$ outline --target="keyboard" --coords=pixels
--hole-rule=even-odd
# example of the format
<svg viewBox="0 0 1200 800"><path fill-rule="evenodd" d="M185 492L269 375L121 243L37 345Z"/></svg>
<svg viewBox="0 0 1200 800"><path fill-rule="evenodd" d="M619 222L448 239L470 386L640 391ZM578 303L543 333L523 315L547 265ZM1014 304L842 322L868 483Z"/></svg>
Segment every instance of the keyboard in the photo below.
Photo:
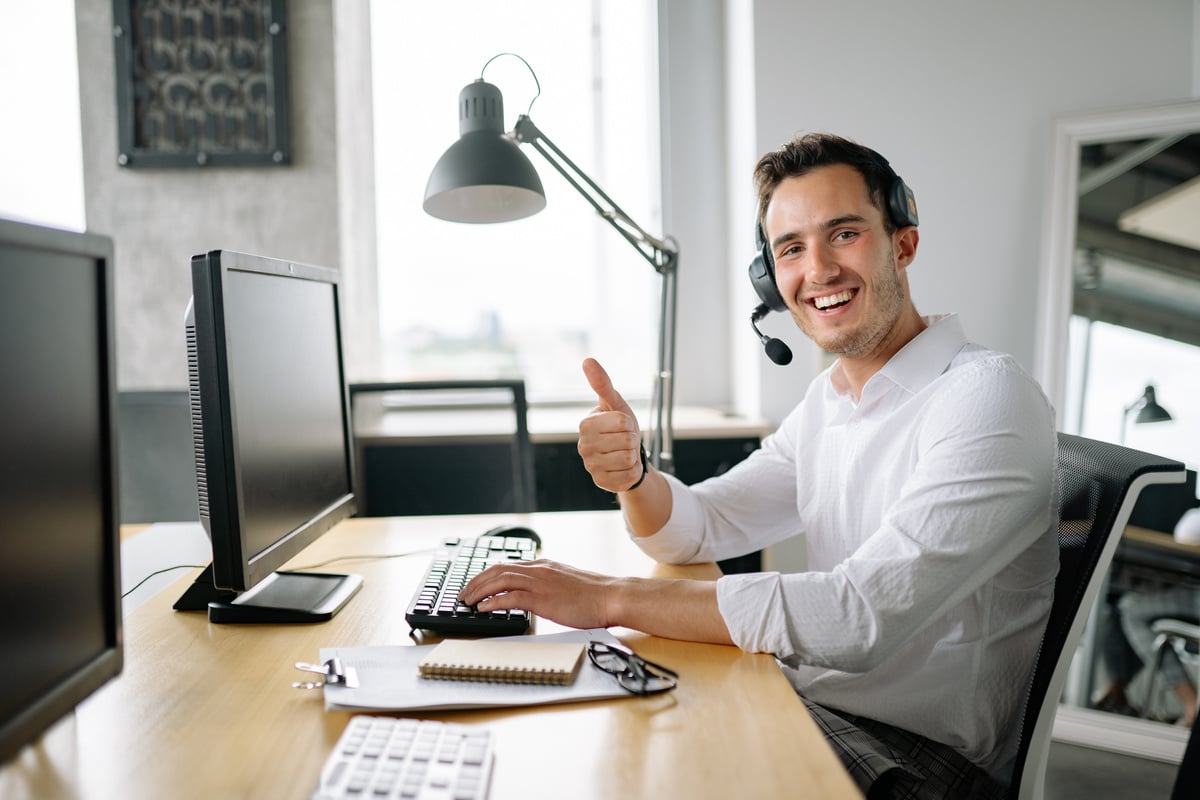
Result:
<svg viewBox="0 0 1200 800"><path fill-rule="evenodd" d="M408 800L483 800L488 797L494 756L492 732L486 728L437 721L354 715L323 765L319 784L310 800L334 800L338 798L404 798Z"/></svg>
<svg viewBox="0 0 1200 800"><path fill-rule="evenodd" d="M415 629L422 629L450 635L488 636L493 635L517 635L525 632L531 624L531 613L521 610L506 610L490 612L479 612L458 602L458 594L468 581L488 566L501 562L530 560L536 557L537 544L531 539L523 537L482 535L478 537L459 537L445 539L432 556L424 578L413 595L405 614L406 621Z"/></svg>

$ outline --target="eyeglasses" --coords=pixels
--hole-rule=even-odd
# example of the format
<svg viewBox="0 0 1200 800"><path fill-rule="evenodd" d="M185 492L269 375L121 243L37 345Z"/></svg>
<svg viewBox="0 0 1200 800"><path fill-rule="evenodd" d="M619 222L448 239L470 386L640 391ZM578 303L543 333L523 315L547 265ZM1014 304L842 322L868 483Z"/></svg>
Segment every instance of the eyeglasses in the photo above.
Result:
<svg viewBox="0 0 1200 800"><path fill-rule="evenodd" d="M645 696L666 692L676 688L678 673L666 667L647 660L638 655L630 649L618 644L590 642L588 646L588 657L595 666L613 676L622 687L633 694Z"/></svg>

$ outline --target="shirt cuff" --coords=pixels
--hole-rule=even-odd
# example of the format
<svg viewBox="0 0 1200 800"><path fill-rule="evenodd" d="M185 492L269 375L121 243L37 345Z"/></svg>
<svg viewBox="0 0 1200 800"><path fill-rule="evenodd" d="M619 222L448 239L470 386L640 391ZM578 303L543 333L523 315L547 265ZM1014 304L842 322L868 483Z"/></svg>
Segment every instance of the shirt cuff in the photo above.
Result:
<svg viewBox="0 0 1200 800"><path fill-rule="evenodd" d="M638 536L627 528L627 533L642 551L660 563L683 564L698 561L700 542L694 532L700 529L700 512L697 502L684 484L672 475L663 473L672 493L672 515L659 531L649 536Z"/></svg>

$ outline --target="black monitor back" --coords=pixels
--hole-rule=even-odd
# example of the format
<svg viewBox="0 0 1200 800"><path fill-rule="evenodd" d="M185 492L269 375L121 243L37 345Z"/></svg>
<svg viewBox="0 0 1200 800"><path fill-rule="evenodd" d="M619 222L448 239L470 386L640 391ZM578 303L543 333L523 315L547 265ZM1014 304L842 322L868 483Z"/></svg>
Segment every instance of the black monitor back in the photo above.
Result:
<svg viewBox="0 0 1200 800"><path fill-rule="evenodd" d="M355 512L352 445L343 360L337 272L328 268L218 249L194 257L191 262L193 297L187 313L186 333L199 517L212 542L213 568L197 582L219 591L206 599L181 598L177 610L208 606L210 620L259 622L320 621L338 607L322 581L276 570L334 525ZM220 594L219 589L237 593L236 600ZM330 588L343 576L330 576ZM338 590L341 603L349 595Z"/></svg>
<svg viewBox="0 0 1200 800"><path fill-rule="evenodd" d="M0 609L0 761L6 760L122 669L115 399L112 242L107 238L0 219L0 358L6 382L0 396Z"/></svg>

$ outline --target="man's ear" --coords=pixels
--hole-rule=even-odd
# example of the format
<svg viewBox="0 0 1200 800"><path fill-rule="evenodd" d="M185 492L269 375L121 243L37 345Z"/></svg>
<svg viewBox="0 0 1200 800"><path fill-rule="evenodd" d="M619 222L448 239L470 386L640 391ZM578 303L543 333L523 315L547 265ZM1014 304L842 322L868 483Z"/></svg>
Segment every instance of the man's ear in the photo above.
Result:
<svg viewBox="0 0 1200 800"><path fill-rule="evenodd" d="M919 235L918 228L914 226L908 226L898 230L893 236L894 252L898 268L904 269L911 264L915 257L919 242Z"/></svg>

